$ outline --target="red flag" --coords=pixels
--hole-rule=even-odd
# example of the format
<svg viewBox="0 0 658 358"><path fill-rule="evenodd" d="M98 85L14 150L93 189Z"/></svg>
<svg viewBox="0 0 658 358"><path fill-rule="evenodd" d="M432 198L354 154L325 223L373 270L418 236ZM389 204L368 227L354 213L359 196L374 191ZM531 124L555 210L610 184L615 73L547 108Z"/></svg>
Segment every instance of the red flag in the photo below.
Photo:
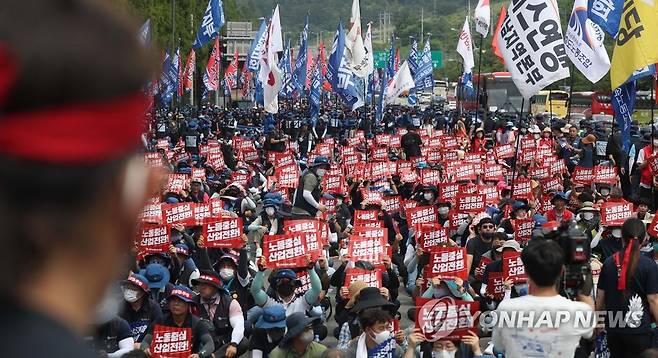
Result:
<svg viewBox="0 0 658 358"><path fill-rule="evenodd" d="M238 60L238 51L237 46L234 52L234 56L232 61L229 65L225 73L225 83L229 90L233 89L237 87L237 82Z"/></svg>
<svg viewBox="0 0 658 358"><path fill-rule="evenodd" d="M215 41L206 69L203 80L205 85L208 90L217 91L219 88L219 75L221 63L221 53L219 41L219 35L215 40Z"/></svg>
<svg viewBox="0 0 658 358"><path fill-rule="evenodd" d="M493 35L492 46L494 53L503 63L504 65L504 59L499 47L497 38L499 33L500 33L502 25L507 14L505 5L503 5L501 9L499 17L495 31Z"/></svg>
<svg viewBox="0 0 658 358"><path fill-rule="evenodd" d="M399 68L400 64L400 49L398 48L396 49L395 60L395 65L394 69L396 73L397 72Z"/></svg>
<svg viewBox="0 0 658 358"><path fill-rule="evenodd" d="M313 72L314 63L314 59L312 53L312 51L309 47L307 57L307 71L306 73L307 75L305 83L305 89L306 89L310 88L311 80Z"/></svg>
<svg viewBox="0 0 658 358"><path fill-rule="evenodd" d="M320 54L319 55L319 59L321 66L322 73L322 77L325 78L328 71L328 67L326 61L325 47L323 42L320 42L319 49ZM327 91L331 91L332 88L330 83L325 79L324 83L323 84L323 90Z"/></svg>
<svg viewBox="0 0 658 358"><path fill-rule="evenodd" d="M193 80L194 72L196 64L196 58L194 49L191 49L186 62L185 71L183 77L180 82L182 83L182 90L185 91L192 90L193 86ZM183 96L182 95L182 91L179 91L179 95Z"/></svg>
<svg viewBox="0 0 658 358"><path fill-rule="evenodd" d="M247 97L249 94L251 77L251 73L248 69L248 68L246 61L243 65L241 79L241 93L243 97Z"/></svg>

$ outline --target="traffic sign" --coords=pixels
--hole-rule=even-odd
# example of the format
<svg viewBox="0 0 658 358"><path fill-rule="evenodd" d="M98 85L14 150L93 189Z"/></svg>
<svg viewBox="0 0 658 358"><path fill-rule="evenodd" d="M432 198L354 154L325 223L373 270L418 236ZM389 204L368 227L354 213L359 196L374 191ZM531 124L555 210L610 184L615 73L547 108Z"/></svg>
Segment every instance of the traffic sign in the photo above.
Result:
<svg viewBox="0 0 658 358"><path fill-rule="evenodd" d="M433 68L443 68L443 62L442 55L442 51L431 51L432 63Z"/></svg>
<svg viewBox="0 0 658 358"><path fill-rule="evenodd" d="M374 60L374 64L376 68L386 68L388 60L388 51L374 51L373 56Z"/></svg>

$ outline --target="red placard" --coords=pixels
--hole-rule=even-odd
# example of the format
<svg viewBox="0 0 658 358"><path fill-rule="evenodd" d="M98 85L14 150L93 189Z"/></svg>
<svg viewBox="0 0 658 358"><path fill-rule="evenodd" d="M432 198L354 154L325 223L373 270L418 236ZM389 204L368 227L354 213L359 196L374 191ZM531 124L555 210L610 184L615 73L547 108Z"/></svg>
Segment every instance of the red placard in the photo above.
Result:
<svg viewBox="0 0 658 358"><path fill-rule="evenodd" d="M169 174L168 176L167 191L177 193L183 190L187 190L189 179L188 175L184 174Z"/></svg>
<svg viewBox="0 0 658 358"><path fill-rule="evenodd" d="M530 167L528 170L528 176L532 178L532 179L539 180L546 179L550 177L550 171L551 173L550 167L546 166L533 166L535 167Z"/></svg>
<svg viewBox="0 0 658 358"><path fill-rule="evenodd" d="M368 158L369 160L376 161L386 161L388 158L388 148L384 147L376 147L378 148L374 148L371 152L371 154Z"/></svg>
<svg viewBox="0 0 658 358"><path fill-rule="evenodd" d="M514 184L513 188L512 197L522 199L524 198L529 200L532 196L531 180L527 179L517 179Z"/></svg>
<svg viewBox="0 0 658 358"><path fill-rule="evenodd" d="M373 191L366 188L360 188L360 192L362 196L362 203L379 203L381 202L383 198L383 192Z"/></svg>
<svg viewBox="0 0 658 358"><path fill-rule="evenodd" d="M466 265L466 249L461 247L443 247L431 252L429 264L426 269L426 278L428 279L436 277L443 278L451 278L458 277L465 281L468 281L468 273Z"/></svg>
<svg viewBox="0 0 658 358"><path fill-rule="evenodd" d="M514 283L527 281L527 276L525 272L525 268L521 260L520 253L516 252L503 252L503 277L508 278Z"/></svg>
<svg viewBox="0 0 658 358"><path fill-rule="evenodd" d="M507 144L503 145L499 145L494 147L494 153L497 159L505 159L514 157L515 149L513 145L511 144Z"/></svg>
<svg viewBox="0 0 658 358"><path fill-rule="evenodd" d="M308 273L309 272L305 270L303 271L296 272L297 281L298 280L299 280L301 284L297 287L295 289L295 294L299 296L305 294L311 287L310 277Z"/></svg>
<svg viewBox="0 0 658 358"><path fill-rule="evenodd" d="M485 256L481 256L478 266L474 271L474 276L476 280L481 281L486 267L489 263L493 262L492 260Z"/></svg>
<svg viewBox="0 0 658 358"><path fill-rule="evenodd" d="M504 281L505 279L502 272L490 272L488 278L487 286L486 289L486 293L492 297L496 300L503 300L505 293L505 288Z"/></svg>
<svg viewBox="0 0 658 358"><path fill-rule="evenodd" d="M288 151L287 151L283 153L275 152L269 152L274 154L274 158L273 163L275 167L276 168L283 167L289 165L296 165L296 163L294 155Z"/></svg>
<svg viewBox="0 0 658 358"><path fill-rule="evenodd" d="M441 175L440 171L436 170L429 169L425 169L420 171L420 182L425 185L438 185L441 181Z"/></svg>
<svg viewBox="0 0 658 358"><path fill-rule="evenodd" d="M390 175L389 170L389 164L386 162L376 162L372 163L368 162L365 167L364 175L367 179L372 180L376 180L380 178L386 178Z"/></svg>
<svg viewBox="0 0 658 358"><path fill-rule="evenodd" d="M549 194L546 194L541 197L539 205L538 212L543 215L550 210L554 208L553 204L551 202L553 195Z"/></svg>
<svg viewBox="0 0 658 358"><path fill-rule="evenodd" d="M446 297L437 299L417 297L416 300L416 318L415 316L416 327L425 335L425 339L429 342L434 342L440 340L458 340L467 335L469 331L477 332L476 328L478 323L479 302L456 300Z"/></svg>
<svg viewBox="0 0 658 358"><path fill-rule="evenodd" d="M162 203L155 203L153 204L148 204L143 207L139 215L139 219L141 223L162 224Z"/></svg>
<svg viewBox="0 0 658 358"><path fill-rule="evenodd" d="M154 325L152 341L150 350L152 358L186 358L190 356L192 348L192 328L183 328L158 325Z"/></svg>
<svg viewBox="0 0 658 358"><path fill-rule="evenodd" d="M437 211L436 207L432 206L419 206L419 207L408 209L406 211L406 218L409 225L413 227L418 224L425 223L433 223L438 221Z"/></svg>
<svg viewBox="0 0 658 358"><path fill-rule="evenodd" d="M601 207L601 225L606 226L622 226L625 220L633 216L633 204L629 202L621 201L623 202L605 202Z"/></svg>
<svg viewBox="0 0 658 358"><path fill-rule="evenodd" d="M477 194L478 192L478 188L476 184L473 184L469 183L464 185L460 185L458 191L457 196L471 194Z"/></svg>
<svg viewBox="0 0 658 358"><path fill-rule="evenodd" d="M400 208L406 212L409 209L418 207L418 202L414 200L402 200L402 208Z"/></svg>
<svg viewBox="0 0 658 358"><path fill-rule="evenodd" d="M454 175L454 180L458 182L461 181L467 181L476 179L477 173L477 168L480 167L472 163L463 163L463 164L455 168Z"/></svg>
<svg viewBox="0 0 658 358"><path fill-rule="evenodd" d="M344 286L349 288L350 284L355 281L361 281L365 282L368 287L382 288L382 273L380 270L376 270L370 271L362 269L354 268L349 268L345 270L345 282Z"/></svg>
<svg viewBox="0 0 658 358"><path fill-rule="evenodd" d="M387 212L392 213L400 211L401 207L401 197L398 195L394 195L392 196L385 196L383 199L384 204L384 208Z"/></svg>
<svg viewBox="0 0 658 358"><path fill-rule="evenodd" d="M544 180L540 182L542 186L542 189L544 193L550 193L560 191L562 191L562 181L559 177L557 178L553 178Z"/></svg>
<svg viewBox="0 0 658 358"><path fill-rule="evenodd" d="M203 181L205 181L206 177L205 169L203 168L192 168L191 175L190 174L191 179L197 179Z"/></svg>
<svg viewBox="0 0 658 358"><path fill-rule="evenodd" d="M527 136L522 138L521 137L520 148L522 150L531 149L535 149L536 147L536 142L534 138Z"/></svg>
<svg viewBox="0 0 658 358"><path fill-rule="evenodd" d="M564 159L559 159L555 158L555 161L550 161L549 162L548 157L543 163L551 168L551 176L558 174L566 173L567 170L566 165Z"/></svg>
<svg viewBox="0 0 658 358"><path fill-rule="evenodd" d="M358 223L365 221L377 221L378 219L378 211L376 210L355 210L354 215L354 226L358 226Z"/></svg>
<svg viewBox="0 0 658 358"><path fill-rule="evenodd" d="M575 167L571 177L573 183L577 183L585 185L590 185L593 180L593 169L589 168L579 167Z"/></svg>
<svg viewBox="0 0 658 358"><path fill-rule="evenodd" d="M311 255L311 260L316 260L322 253L322 247L323 243L321 238L323 233L323 231L318 220L310 219L302 219L298 220L286 220L284 223L284 231L288 234L303 234L305 238L306 248L306 252Z"/></svg>
<svg viewBox="0 0 658 358"><path fill-rule="evenodd" d="M194 217L194 203L180 203L178 204L169 204L171 205L163 204L162 207L162 212L163 224L168 225L172 225L179 224L187 226L193 226L197 223Z"/></svg>
<svg viewBox="0 0 658 358"><path fill-rule="evenodd" d="M450 228L455 230L460 227L463 223L467 221L469 214L467 213L461 213L454 210L451 210L449 214L449 221L450 225L449 226Z"/></svg>
<svg viewBox="0 0 658 358"><path fill-rule="evenodd" d="M533 162L536 158L536 153L535 149L525 149L520 151L519 160L520 164L527 164Z"/></svg>
<svg viewBox="0 0 658 358"><path fill-rule="evenodd" d="M171 245L170 230L168 226L158 226L146 225L141 227L138 234L136 242L136 246L139 252L144 253L154 253L167 252L170 245Z"/></svg>
<svg viewBox="0 0 658 358"><path fill-rule="evenodd" d="M212 216L210 204L198 203L194 205L193 210L195 225L202 225L207 222Z"/></svg>
<svg viewBox="0 0 658 358"><path fill-rule="evenodd" d="M593 182L596 184L607 184L614 185L618 182L619 178L617 172L617 168L613 166L603 166L599 165L594 167L593 176Z"/></svg>
<svg viewBox="0 0 658 358"><path fill-rule="evenodd" d="M263 239L263 255L265 258L267 268L298 268L307 266L306 250L305 252L306 245L304 236L298 235L265 235Z"/></svg>
<svg viewBox="0 0 658 358"><path fill-rule="evenodd" d="M426 251L432 250L434 248L439 247L448 243L449 236L448 229L443 227L437 223L425 223L414 226L417 240L421 248Z"/></svg>
<svg viewBox="0 0 658 358"><path fill-rule="evenodd" d="M504 173L503 166L498 164L485 164L484 169L484 173L483 180L486 181L497 181L504 180Z"/></svg>
<svg viewBox="0 0 658 358"><path fill-rule="evenodd" d="M532 231L533 231L535 227L535 223L534 219L530 218L531 219L526 219L520 220L522 219L511 220L511 223L514 230L514 236L515 240L521 242L525 242L531 239L532 235Z"/></svg>
<svg viewBox="0 0 658 358"><path fill-rule="evenodd" d="M456 203L456 197L460 187L460 185L456 183L444 183L439 186L439 197L442 203L451 203L453 204Z"/></svg>
<svg viewBox="0 0 658 358"><path fill-rule="evenodd" d="M654 175L658 175L658 154L655 155L650 157L646 159L651 170Z"/></svg>
<svg viewBox="0 0 658 358"><path fill-rule="evenodd" d="M292 164L290 165L276 168L275 173L277 184L279 188L297 188L299 181L299 173L298 168L296 164Z"/></svg>
<svg viewBox="0 0 658 358"><path fill-rule="evenodd" d="M415 170L409 169L404 169L400 170L400 181L403 183L414 183L418 181L419 179L418 175Z"/></svg>
<svg viewBox="0 0 658 358"><path fill-rule="evenodd" d="M156 148L159 149L165 149L169 148L169 140L166 138L162 139L158 139L156 144Z"/></svg>
<svg viewBox="0 0 658 358"><path fill-rule="evenodd" d="M467 213L476 214L484 211L486 207L486 200L485 195L477 194L465 194L457 196L456 210L463 213Z"/></svg>
<svg viewBox="0 0 658 358"><path fill-rule="evenodd" d="M374 265L383 263L383 257L388 254L387 244L386 240L382 237L368 238L370 237L359 237L355 235L351 235L349 239L348 248L348 254L351 256L350 261L355 262L361 260L370 262Z"/></svg>
<svg viewBox="0 0 658 358"><path fill-rule="evenodd" d="M658 215L654 215L653 219L649 226L647 227L647 231L650 235L654 237L658 237Z"/></svg>
<svg viewBox="0 0 658 358"><path fill-rule="evenodd" d="M341 175L324 175L322 179L322 188L325 193L334 194L340 194L346 192L346 185L344 177Z"/></svg>
<svg viewBox="0 0 658 358"><path fill-rule="evenodd" d="M207 224L203 226L204 245L209 248L240 248L244 246L243 235L243 226L241 218L223 218Z"/></svg>
<svg viewBox="0 0 658 358"><path fill-rule="evenodd" d="M483 195L485 195L485 200L486 204L492 205L494 204L498 204L500 196L498 189L494 186L488 185L478 185L477 188L477 193Z"/></svg>

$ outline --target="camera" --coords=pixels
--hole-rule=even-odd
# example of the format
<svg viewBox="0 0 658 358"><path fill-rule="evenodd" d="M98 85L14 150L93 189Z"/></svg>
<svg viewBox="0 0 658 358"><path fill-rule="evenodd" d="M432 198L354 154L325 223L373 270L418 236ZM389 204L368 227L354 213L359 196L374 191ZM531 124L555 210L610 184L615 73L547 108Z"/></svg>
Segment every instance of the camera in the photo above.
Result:
<svg viewBox="0 0 658 358"><path fill-rule="evenodd" d="M585 233L576 226L575 222L564 222L555 229L548 232L542 232L543 238L556 241L562 249L565 255L565 260L564 264L565 268L563 275L560 281L560 294L570 299L574 299L579 292L588 296L593 286L590 263L590 246L589 241Z"/></svg>

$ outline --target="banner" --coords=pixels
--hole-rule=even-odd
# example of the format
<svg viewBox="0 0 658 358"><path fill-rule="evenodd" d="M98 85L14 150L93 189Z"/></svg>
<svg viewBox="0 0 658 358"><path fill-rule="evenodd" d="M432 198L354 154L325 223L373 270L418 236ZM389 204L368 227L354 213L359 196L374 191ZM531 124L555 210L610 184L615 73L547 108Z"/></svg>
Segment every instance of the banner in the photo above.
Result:
<svg viewBox="0 0 658 358"><path fill-rule="evenodd" d="M490 26L490 7L489 0L479 0L474 13L475 21L476 32L480 34L485 37L488 35Z"/></svg>
<svg viewBox="0 0 658 358"><path fill-rule="evenodd" d="M151 204L146 204L142 209L139 215L139 219L141 223L162 224L163 219L162 218L162 203L155 203Z"/></svg>
<svg viewBox="0 0 658 358"><path fill-rule="evenodd" d="M569 66L563 40L557 4L555 0L512 0L506 17L497 38L506 66L522 96L527 100L542 89L558 80L569 77Z"/></svg>
<svg viewBox="0 0 658 358"><path fill-rule="evenodd" d="M203 226L202 234L204 237L204 243L206 248L240 248L244 246L243 235L243 226L241 218L223 218Z"/></svg>
<svg viewBox="0 0 658 358"><path fill-rule="evenodd" d="M320 221L313 219L297 219L295 220L288 220L284 222L284 230L286 234L304 234L304 240L306 244L306 253L311 255L311 260L317 260L318 257L322 255L322 250L324 245L328 245L328 237L323 237L323 231L320 226Z"/></svg>
<svg viewBox="0 0 658 358"><path fill-rule="evenodd" d="M601 207L601 226L622 226L625 220L633 216L633 203L627 202L604 202Z"/></svg>
<svg viewBox="0 0 658 358"><path fill-rule="evenodd" d="M430 258L429 265L426 269L426 279L430 279L436 277L450 279L457 277L461 278L464 282L468 280L468 273L466 263L466 249L461 247L441 247L430 253Z"/></svg>
<svg viewBox="0 0 658 358"><path fill-rule="evenodd" d="M204 85L207 91L219 91L219 75L221 63L221 52L219 40L219 36L215 40L213 48L209 59L207 65L203 78Z"/></svg>
<svg viewBox="0 0 658 358"><path fill-rule="evenodd" d="M162 210L163 224L171 226L171 225L180 224L186 226L194 226L196 223L194 216L194 203L180 203L178 204L166 204L162 206Z"/></svg>
<svg viewBox="0 0 658 358"><path fill-rule="evenodd" d="M467 16L460 34L458 44L456 51L460 54L463 59L463 68L465 73L470 73L474 67L473 48L472 38L470 34L469 22L468 21L468 16Z"/></svg>
<svg viewBox="0 0 658 358"><path fill-rule="evenodd" d="M416 309L416 317L415 315L416 328L421 330L428 342L434 342L440 340L459 340L463 337L469 335L469 331L477 332L479 306L479 302L466 301L443 298L436 299L419 297L415 299Z"/></svg>
<svg viewBox="0 0 658 358"><path fill-rule="evenodd" d="M409 90L415 87L415 83L412 76L410 71L408 62L406 60L395 74L391 81L388 85L386 89L384 103L389 103L399 96L404 92Z"/></svg>
<svg viewBox="0 0 658 358"><path fill-rule="evenodd" d="M371 271L357 268L348 268L345 270L345 274L344 287L348 288L352 282L359 281L365 282L368 287L382 288L382 271L378 270Z"/></svg>
<svg viewBox="0 0 658 358"><path fill-rule="evenodd" d="M486 207L486 200L485 195L475 194L470 194L468 195L458 195L456 198L456 207L457 211L464 213L469 213L474 215L485 211Z"/></svg>
<svg viewBox="0 0 658 358"><path fill-rule="evenodd" d="M264 19L261 23L258 32L257 32L249 50L247 59L246 61L248 70L255 73L259 71L260 65L260 60L264 51L267 38L267 21Z"/></svg>
<svg viewBox="0 0 658 358"><path fill-rule="evenodd" d="M418 242L420 247L426 252L438 247L448 244L449 240L449 234L448 229L443 227L437 223L424 223L415 226L414 228L417 242Z"/></svg>
<svg viewBox="0 0 658 358"><path fill-rule="evenodd" d="M152 341L150 350L152 358L186 358L190 356L192 348L192 329L166 326L156 324L153 329Z"/></svg>
<svg viewBox="0 0 658 358"><path fill-rule="evenodd" d="M279 14L279 6L277 5L275 9L268 28L265 46L261 57L260 72L258 76L263 88L264 107L267 112L274 114L278 113L278 94L282 86L282 73L278 66L278 52L283 51L283 44L281 32L281 28Z"/></svg>
<svg viewBox="0 0 658 358"><path fill-rule="evenodd" d="M345 51L347 66L354 75L362 79L367 77L372 70L372 67L369 68L368 63L368 55L362 37L361 39L362 33L359 0L353 0L350 22L350 28L345 38Z"/></svg>
<svg viewBox="0 0 658 358"><path fill-rule="evenodd" d="M574 4L566 33L564 38L567 54L574 65L590 82L596 83L604 77L610 69L610 61L604 45L605 34L601 28L588 18L587 11L587 0L576 0Z"/></svg>
<svg viewBox="0 0 658 358"><path fill-rule="evenodd" d="M624 4L624 0L589 0L587 6L586 6L588 18L607 32L614 38L616 38L619 31L619 27Z"/></svg>
<svg viewBox="0 0 658 358"><path fill-rule="evenodd" d="M193 86L194 74L196 66L196 57L194 49L191 49L186 62L185 69L183 77L182 86L183 91L187 92L192 90ZM182 93L179 93L179 97L183 95Z"/></svg>
<svg viewBox="0 0 658 358"><path fill-rule="evenodd" d="M499 40L500 35L503 23L507 15L506 6L503 2L500 12L498 21L494 32L492 38L492 48L495 56L499 58L503 64L505 64L503 55L500 49Z"/></svg>
<svg viewBox="0 0 658 358"><path fill-rule="evenodd" d="M383 263L383 257L388 254L388 250L386 247L387 243L384 237L377 237L373 238L369 237L359 237L355 235L351 235L349 239L348 248L348 254L351 256L349 260L355 262L361 260L370 262L374 265Z"/></svg>
<svg viewBox="0 0 658 358"><path fill-rule="evenodd" d="M520 253L516 252L503 252L503 277L507 278L511 280L515 283L520 282L527 282L527 276L525 272L525 268L521 260Z"/></svg>
<svg viewBox="0 0 658 358"><path fill-rule="evenodd" d="M211 40L219 31L225 22L222 1L220 0L209 0L208 5L204 13L199 30L192 48L197 49L203 46Z"/></svg>
<svg viewBox="0 0 658 358"><path fill-rule="evenodd" d="M434 85L433 76L432 77L433 67L431 53L430 35L428 35L426 40L422 54L419 61L418 68L414 76L415 83L417 92L421 92L428 89L432 90Z"/></svg>
<svg viewBox="0 0 658 358"><path fill-rule="evenodd" d="M409 227L413 227L416 225L424 223L434 223L438 221L438 215L436 206L419 206L414 208L406 209L406 217Z"/></svg>
<svg viewBox="0 0 658 358"><path fill-rule="evenodd" d="M140 228L136 245L138 252L145 253L153 253L168 252L169 245L172 245L170 235L170 230L168 226L159 226L145 225Z"/></svg>
<svg viewBox="0 0 658 358"><path fill-rule="evenodd" d="M636 81L631 81L623 84L619 87L615 88L612 94L612 104L614 111L617 124L622 137L623 149L624 152L628 152L631 143L630 138L630 130L633 119L632 116L634 110L636 93Z"/></svg>
<svg viewBox="0 0 658 358"><path fill-rule="evenodd" d="M304 91L307 78L308 63L310 60L309 56L308 58L309 52L307 48L308 35L309 19L308 14L306 17L305 24L303 29L297 58L295 59L295 63L294 70L292 76L292 82L295 88L295 90L301 93Z"/></svg>
<svg viewBox="0 0 658 358"><path fill-rule="evenodd" d="M316 64L313 68L312 72L312 76L310 88L309 103L311 118L314 124L319 116L321 106L322 84L321 65L318 57Z"/></svg>
<svg viewBox="0 0 658 358"><path fill-rule="evenodd" d="M287 268L299 268L307 266L306 248L306 244L303 236L285 235L265 235L263 239L263 255L266 260L266 267L274 269Z"/></svg>
<svg viewBox="0 0 658 358"><path fill-rule="evenodd" d="M594 167L593 176L593 182L596 184L607 184L614 185L618 182L619 178L617 172L617 168L614 166L604 166L598 165Z"/></svg>

